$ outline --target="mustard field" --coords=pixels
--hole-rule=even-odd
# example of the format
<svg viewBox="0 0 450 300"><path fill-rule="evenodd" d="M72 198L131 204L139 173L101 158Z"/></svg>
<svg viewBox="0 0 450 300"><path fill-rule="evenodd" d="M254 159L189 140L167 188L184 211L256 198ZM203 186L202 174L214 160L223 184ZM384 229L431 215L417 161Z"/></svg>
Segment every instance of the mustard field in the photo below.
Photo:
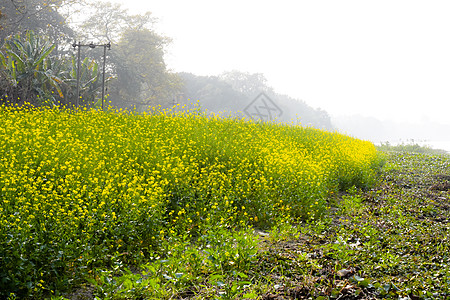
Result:
<svg viewBox="0 0 450 300"><path fill-rule="evenodd" d="M82 285L87 280L98 285L106 280L105 274L122 265L137 266L147 263L145 294L149 297L164 298L162 290L168 291L166 284L187 284L206 274L237 272L245 273L257 255L257 243L251 233L254 228L269 230L283 224L318 220L328 209L327 199L333 194L351 187L368 188L375 181L380 165L380 158L373 144L336 133L297 126L253 122L237 119L216 117L193 111L164 111L156 109L142 114L111 109L107 111L21 108L2 106L0 113L0 298L14 295L26 297L57 296L71 287Z"/></svg>

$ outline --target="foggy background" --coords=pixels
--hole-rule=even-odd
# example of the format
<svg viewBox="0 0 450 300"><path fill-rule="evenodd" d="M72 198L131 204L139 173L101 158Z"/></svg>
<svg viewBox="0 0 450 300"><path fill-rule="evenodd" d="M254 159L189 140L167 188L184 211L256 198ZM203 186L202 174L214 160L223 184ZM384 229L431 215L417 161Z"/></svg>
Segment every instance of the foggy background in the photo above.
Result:
<svg viewBox="0 0 450 300"><path fill-rule="evenodd" d="M376 142L381 141L404 141L409 140L434 142L444 144L450 151L450 41L449 37L450 21L450 1L321 1L239 1L235 0L223 2L195 0L191 1L150 1L128 0L123 5L137 12L147 8L158 20L155 28L173 39L166 55L168 66L176 72L188 72L203 76L218 75L225 71L236 70L252 73L262 73L275 91L303 101L315 109L319 108L329 113L334 127L351 135Z"/></svg>

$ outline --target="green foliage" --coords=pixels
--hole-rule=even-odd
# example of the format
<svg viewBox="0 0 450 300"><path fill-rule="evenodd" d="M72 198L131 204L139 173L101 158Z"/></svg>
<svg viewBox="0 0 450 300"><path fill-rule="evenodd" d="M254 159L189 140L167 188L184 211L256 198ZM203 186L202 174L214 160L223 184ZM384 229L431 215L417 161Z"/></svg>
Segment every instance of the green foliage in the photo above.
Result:
<svg viewBox="0 0 450 300"><path fill-rule="evenodd" d="M0 102L4 102L20 104L27 102L36 106L47 105L58 105L62 104L70 106L76 99L77 71L77 63L75 57L69 58L52 55L55 45L50 43L47 39L36 35L33 31L28 31L25 36L18 35L12 38L8 38L0 51L0 92ZM90 105L98 98L101 91L102 84L101 80L102 76L98 70L98 64L92 59L86 58L81 62L80 75L80 104Z"/></svg>
<svg viewBox="0 0 450 300"><path fill-rule="evenodd" d="M168 39L161 36L150 30L145 29L132 29L122 32L121 37L112 56L112 60L115 66L115 72L116 79L111 86L111 98L114 103L122 103L125 105L135 105L139 108L147 109L148 107L160 105L166 107L172 102L172 98L174 94L178 93L179 85L179 81L177 76L167 70L164 60L164 47L168 44Z"/></svg>
<svg viewBox="0 0 450 300"><path fill-rule="evenodd" d="M392 145L388 142L382 143L377 148L383 151L392 151L407 152L414 153L435 154L446 154L447 152L448 151L438 149L434 149L429 146L424 145L419 145L418 143L414 143L414 141L409 142L411 143L404 143L396 145Z"/></svg>
<svg viewBox="0 0 450 300"><path fill-rule="evenodd" d="M62 81L56 72L51 68L54 63L49 54L54 50L55 46L51 44L46 40L41 38L30 31L23 38L19 35L7 40L4 45L0 50L0 70L2 77L0 84L3 91L2 100L8 95L12 101L28 100L38 104L45 99L55 102L58 96L63 98L60 85ZM53 95L56 91L57 95Z"/></svg>
<svg viewBox="0 0 450 300"><path fill-rule="evenodd" d="M111 42L113 46L108 58L108 66L114 79L110 83L108 91L110 101L117 107L130 108L135 108L142 112L150 106L162 105L167 108L173 101L173 96L179 93L180 83L177 75L168 70L164 61L165 47L169 44L170 39L159 34L150 28L154 20L149 12L138 15L132 15L119 4L113 4L106 2L90 1L84 12L83 18L85 22L80 26L80 35L86 39L95 39L103 42ZM101 58L93 53L88 53L89 56L97 59Z"/></svg>
<svg viewBox="0 0 450 300"><path fill-rule="evenodd" d="M199 76L189 73L178 73L183 83L183 98L197 101L198 99L201 104L202 108L212 112L233 116L243 116L242 111L249 102L251 101L248 96L239 91L234 89L231 85L222 80L218 77L214 76Z"/></svg>
<svg viewBox="0 0 450 300"><path fill-rule="evenodd" d="M449 200L450 161L448 156L394 152L389 152L386 156L386 165L377 184L369 190L363 191L357 188L352 188L336 199L328 224L319 228L314 224L300 224L296 233L291 229L293 237L287 242L273 241L265 255L267 265L264 268L271 270L278 268L278 273L287 276L278 285L289 285L284 289L272 290L267 294L273 298L295 294L299 298L327 299L329 298L370 299L446 299L450 295L449 268L450 259L448 238ZM282 269L279 263L273 260L274 253L282 253L286 267Z"/></svg>
<svg viewBox="0 0 450 300"><path fill-rule="evenodd" d="M96 101L101 101L102 78L103 74L99 71L97 62L95 60L85 57L81 62L80 66L79 83L79 105L93 106ZM63 73L64 79L63 92L67 99L64 104L73 103L77 96L76 94L77 90L77 58L73 55L69 63L66 63L66 69ZM105 78L105 85L112 79L110 78Z"/></svg>
<svg viewBox="0 0 450 300"><path fill-rule="evenodd" d="M253 234L252 226L271 228L277 224L302 220L311 222L320 218L327 210L326 197L337 192L338 176L353 177L374 173L371 162L377 158L377 152L372 144L337 134L303 128L208 117L196 111L192 113L176 113L156 110L141 114L114 111L41 109L16 108L2 106L0 112L0 138L5 141L0 147L0 195L2 199L0 210L0 272L2 297L14 291L20 298L26 295L37 297L58 293L89 278L97 282L96 292L104 298L125 285L132 287L140 284L127 275L129 280L118 281L117 277L124 268L118 267L117 273L109 273L117 266L130 266L145 263L155 270L142 293L158 299L171 290L184 288L214 274L228 278L251 272L258 260L258 241ZM219 295L246 295L244 286L226 281L219 289ZM151 285L161 289L151 289Z"/></svg>
<svg viewBox="0 0 450 300"><path fill-rule="evenodd" d="M0 24L0 46L6 38L19 34L23 34L27 31L33 31L40 35L45 35L50 37L56 43L73 36L73 30L65 23L65 17L59 11L62 7L71 6L77 2L82 2L79 0L11 0L2 2L0 6L1 11Z"/></svg>
<svg viewBox="0 0 450 300"><path fill-rule="evenodd" d="M78 30L78 38L88 40L94 37L101 42L113 42L113 50L108 57L106 83L114 78L109 87L109 100L115 105L121 107L136 107L145 111L148 106L162 104L166 106L172 102L173 95L179 93L179 81L177 76L167 70L164 61L164 48L170 39L159 35L149 28L153 21L150 13L131 16L121 6L95 1L87 4L82 0L12 0L6 2L2 10L0 25L5 28L0 34L0 47L5 40L4 47L19 47L10 53L3 52L3 58L0 65L0 101L22 104L26 101L36 106L44 104L57 105L61 104L69 106L75 102L94 107L99 99L99 93L102 83L97 62L102 58L97 50L83 53L80 80L80 100L76 101L76 67L71 61L71 57L68 53L75 34L73 30ZM86 20L81 26L73 25L70 29L65 22L72 17ZM64 7L70 7L70 11L76 15L60 14ZM21 44L31 43L31 47L21 51ZM42 57L29 56L36 53L42 54ZM48 43L48 36L53 42Z"/></svg>

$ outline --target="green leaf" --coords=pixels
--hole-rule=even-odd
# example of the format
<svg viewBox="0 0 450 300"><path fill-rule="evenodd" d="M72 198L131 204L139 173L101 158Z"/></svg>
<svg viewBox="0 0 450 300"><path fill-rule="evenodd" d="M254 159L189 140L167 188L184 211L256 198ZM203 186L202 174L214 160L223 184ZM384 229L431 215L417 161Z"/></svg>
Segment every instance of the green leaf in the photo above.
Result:
<svg viewBox="0 0 450 300"><path fill-rule="evenodd" d="M7 54L15 59L18 65L18 68L23 68L25 67L25 63L24 61L18 54L11 50L10 49L7 53Z"/></svg>
<svg viewBox="0 0 450 300"><path fill-rule="evenodd" d="M3 53L1 51L0 54L0 61L1 65L0 66L1 66L6 69L7 68L7 64L6 59Z"/></svg>
<svg viewBox="0 0 450 300"><path fill-rule="evenodd" d="M61 98L64 98L64 96L60 87L58 83L61 83L62 81L61 79L55 76L51 76L52 84L52 86L56 89L58 93Z"/></svg>
<svg viewBox="0 0 450 300"><path fill-rule="evenodd" d="M76 61L75 56L73 56L71 61L72 65L72 69L70 74L72 78L76 78L77 76L77 65Z"/></svg>
<svg viewBox="0 0 450 300"><path fill-rule="evenodd" d="M17 83L17 76L16 71L15 64L13 60L11 60L10 63L11 65L10 66L12 79L14 80L14 85L18 84Z"/></svg>
<svg viewBox="0 0 450 300"><path fill-rule="evenodd" d="M358 281L358 285L364 287L368 287L370 285L370 281L367 279L363 279L362 281Z"/></svg>
<svg viewBox="0 0 450 300"><path fill-rule="evenodd" d="M97 77L98 75L98 65L94 60L93 62L92 71L92 75L93 77Z"/></svg>
<svg viewBox="0 0 450 300"><path fill-rule="evenodd" d="M240 286L251 285L251 282L249 281L239 281L238 284Z"/></svg>
<svg viewBox="0 0 450 300"><path fill-rule="evenodd" d="M215 281L219 279L222 279L223 277L223 275L218 274L214 274L212 275L208 278L212 281Z"/></svg>
<svg viewBox="0 0 450 300"><path fill-rule="evenodd" d="M86 281L90 283L95 286L99 285L98 284L96 280L92 278L86 278Z"/></svg>

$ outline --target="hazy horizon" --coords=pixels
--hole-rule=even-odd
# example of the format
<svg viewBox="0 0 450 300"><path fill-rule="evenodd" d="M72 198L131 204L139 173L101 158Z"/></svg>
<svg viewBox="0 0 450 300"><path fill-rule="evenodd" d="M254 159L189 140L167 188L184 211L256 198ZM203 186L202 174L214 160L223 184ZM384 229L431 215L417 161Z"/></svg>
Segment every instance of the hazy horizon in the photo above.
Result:
<svg viewBox="0 0 450 300"><path fill-rule="evenodd" d="M173 39L166 56L167 65L176 72L189 72L199 75L217 75L225 71L236 70L253 73L263 73L276 91L303 100L313 107L324 109L332 115L355 114L393 120L412 121L426 118L449 124L450 91L447 87L450 80L450 40L445 38L450 24L450 1L382 1L370 2L353 0L335 1L240 1L215 2L203 0L184 1L140 0L113 0L121 3L133 13L150 11L157 20L155 30Z"/></svg>
<svg viewBox="0 0 450 300"><path fill-rule="evenodd" d="M425 122L442 124L441 129L430 131L428 140L434 139L438 131L440 140L450 140L450 132L445 132L450 122L450 39L445 38L450 27L450 2L441 0L432 2L408 0L370 2L354 0L282 1L278 2L257 0L217 2L202 0L183 1L179 0L113 0L134 13L151 12L156 21L154 28L157 32L172 39L165 57L168 67L175 72L187 72L198 75L211 76L234 70L251 73L262 73L277 93L284 94L303 101L312 107L324 109L334 119L358 115L365 119L376 118L387 126L393 122L419 125ZM367 130L366 135L370 135L370 124L363 128L358 123L356 131ZM411 134L403 139L414 138Z"/></svg>

